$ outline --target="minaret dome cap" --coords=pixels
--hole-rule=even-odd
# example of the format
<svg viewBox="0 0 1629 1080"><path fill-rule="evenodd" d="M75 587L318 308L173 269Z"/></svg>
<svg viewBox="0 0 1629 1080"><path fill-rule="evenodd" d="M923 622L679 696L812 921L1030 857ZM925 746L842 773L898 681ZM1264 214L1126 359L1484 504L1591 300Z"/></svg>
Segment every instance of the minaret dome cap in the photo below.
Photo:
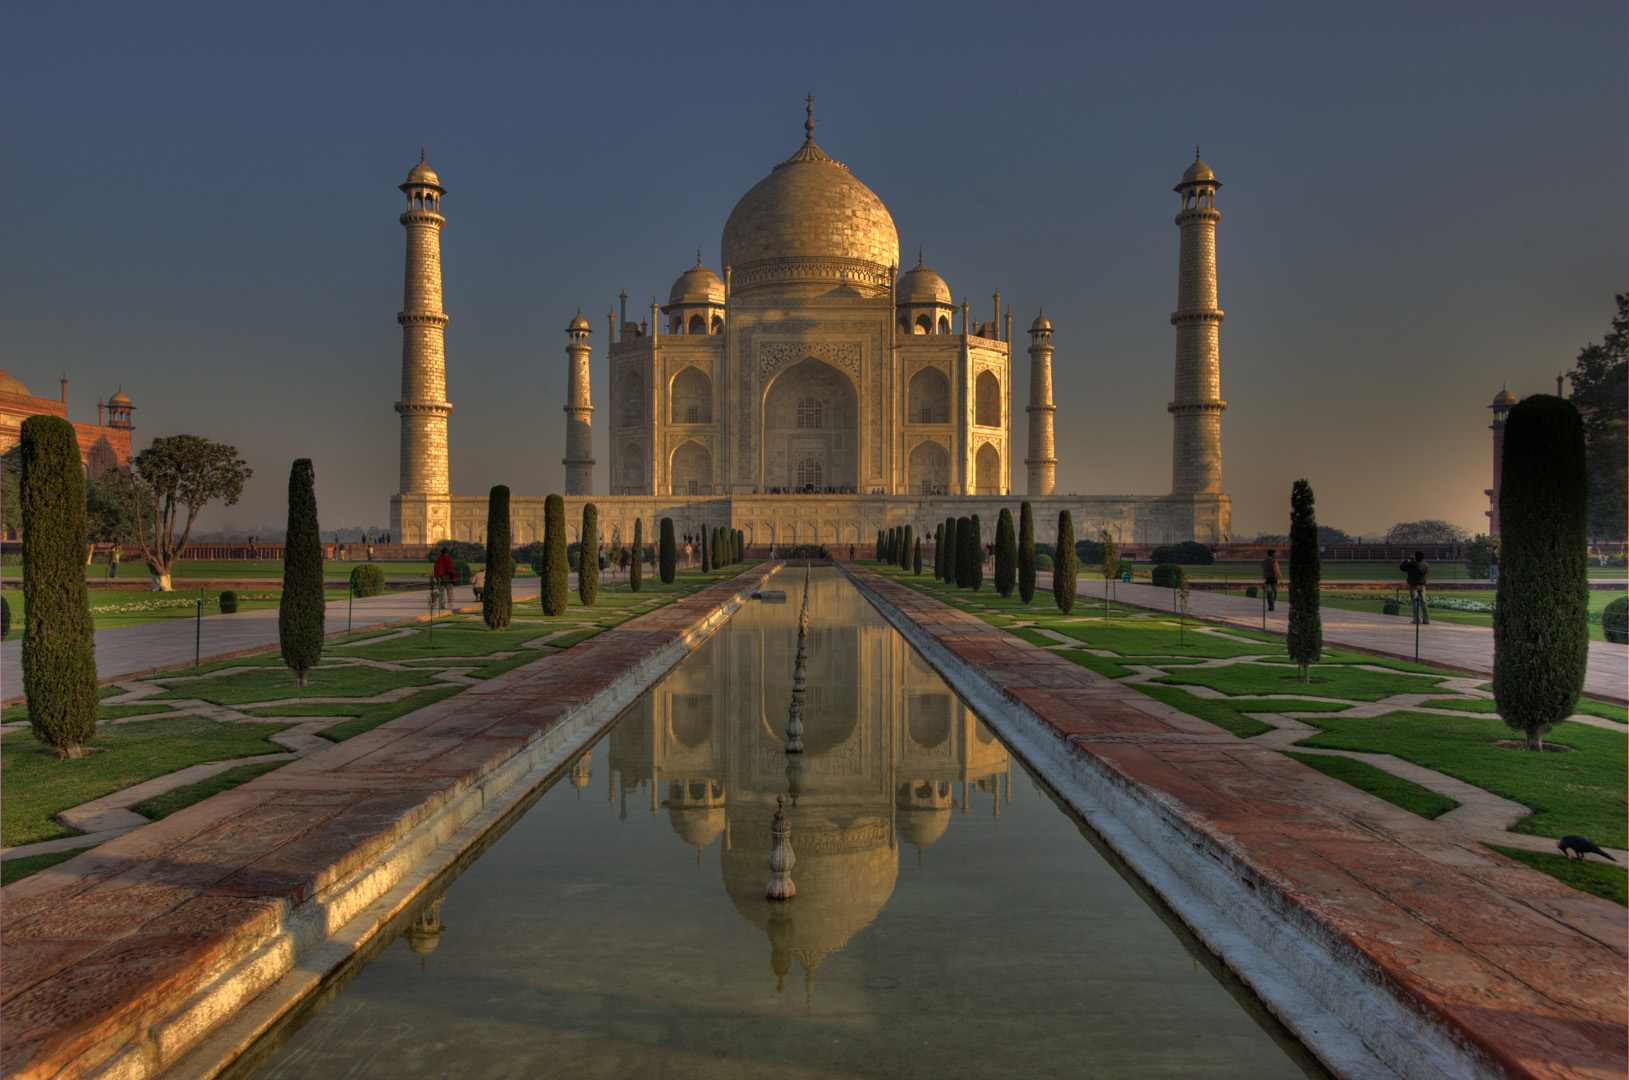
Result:
<svg viewBox="0 0 1629 1080"><path fill-rule="evenodd" d="M444 195L446 190L440 184L438 175L421 159L410 171L404 184L399 186L404 191L411 188L429 187Z"/></svg>
<svg viewBox="0 0 1629 1080"><path fill-rule="evenodd" d="M128 406L132 403L130 397L123 392L121 387L109 400L108 404L111 406Z"/></svg>
<svg viewBox="0 0 1629 1080"><path fill-rule="evenodd" d="M588 321L583 317L579 311L567 327L567 332L592 332L592 329Z"/></svg>
<svg viewBox="0 0 1629 1080"><path fill-rule="evenodd" d="M1518 399L1505 388L1502 388L1498 395L1493 400L1493 405L1497 406L1510 405L1516 404Z"/></svg>
<svg viewBox="0 0 1629 1080"><path fill-rule="evenodd" d="M1172 190L1180 191L1191 185L1204 184L1217 189L1223 185L1217 179L1212 169L1200 159L1196 147L1196 154L1195 161L1186 169L1178 186Z"/></svg>
<svg viewBox="0 0 1629 1080"><path fill-rule="evenodd" d="M1044 313L1038 315L1031 325L1029 332L1033 333L1040 332L1050 332L1052 329L1052 324L1045 318Z"/></svg>

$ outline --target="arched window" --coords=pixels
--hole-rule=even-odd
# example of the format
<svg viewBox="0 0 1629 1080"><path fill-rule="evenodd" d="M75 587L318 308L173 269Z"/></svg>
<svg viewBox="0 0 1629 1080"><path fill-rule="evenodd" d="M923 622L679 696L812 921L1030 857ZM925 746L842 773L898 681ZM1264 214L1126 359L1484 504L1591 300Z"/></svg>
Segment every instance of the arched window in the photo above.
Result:
<svg viewBox="0 0 1629 1080"><path fill-rule="evenodd" d="M812 486L817 488L823 485L823 465L818 459L811 457L804 457L798 461L796 474L798 486Z"/></svg>
<svg viewBox="0 0 1629 1080"><path fill-rule="evenodd" d="M707 333L706 326L706 321L703 315L698 314L691 316L686 333L693 335L703 335Z"/></svg>
<svg viewBox="0 0 1629 1080"><path fill-rule="evenodd" d="M636 372L628 371L622 378L621 386L620 417L621 423L625 426L641 424L645 421L645 399L642 379Z"/></svg>
<svg viewBox="0 0 1629 1080"><path fill-rule="evenodd" d="M714 315L712 319L710 333L715 335L723 333L724 322L722 316Z"/></svg>
<svg viewBox="0 0 1629 1080"><path fill-rule="evenodd" d="M925 314L918 317L916 321L916 326L912 333L929 334L933 332L933 324L931 316Z"/></svg>
<svg viewBox="0 0 1629 1080"><path fill-rule="evenodd" d="M823 403L818 399L811 397L801 399L797 407L796 427L818 429L823 427Z"/></svg>
<svg viewBox="0 0 1629 1080"><path fill-rule="evenodd" d="M975 381L975 423L981 426L996 427L1001 425L1002 406L999 382L993 373L986 371L980 373Z"/></svg>
<svg viewBox="0 0 1629 1080"><path fill-rule="evenodd" d="M938 328L937 332L940 334L949 334L951 331L951 323L947 316L940 316L938 323Z"/></svg>

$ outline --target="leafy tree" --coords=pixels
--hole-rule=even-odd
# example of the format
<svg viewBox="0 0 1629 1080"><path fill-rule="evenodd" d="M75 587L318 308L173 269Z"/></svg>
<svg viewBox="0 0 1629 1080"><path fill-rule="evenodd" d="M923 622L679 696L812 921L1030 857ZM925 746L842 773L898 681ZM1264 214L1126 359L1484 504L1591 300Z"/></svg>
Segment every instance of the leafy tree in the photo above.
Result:
<svg viewBox="0 0 1629 1080"><path fill-rule="evenodd" d="M644 547L642 525L642 519L636 517L632 540L632 553L629 582L630 591L636 593L641 591L642 586Z"/></svg>
<svg viewBox="0 0 1629 1080"><path fill-rule="evenodd" d="M1054 562L1053 577L1053 591L1055 603L1061 612L1067 615L1072 611L1076 598L1078 565L1076 561L1074 528L1070 511L1064 510L1059 512L1057 544L1057 556Z"/></svg>
<svg viewBox="0 0 1629 1080"><path fill-rule="evenodd" d="M1214 555L1206 545L1193 541L1186 541L1173 545L1163 545L1155 548L1150 557L1155 563L1171 563L1181 565L1212 565L1215 561Z"/></svg>
<svg viewBox="0 0 1629 1080"><path fill-rule="evenodd" d="M1450 522L1438 519L1424 519L1418 521L1397 523L1388 530L1385 539L1386 544L1399 545L1421 543L1459 543L1469 539L1469 533L1464 529Z"/></svg>
<svg viewBox="0 0 1629 1080"><path fill-rule="evenodd" d="M920 576L922 569L922 546L921 539L917 538L915 542L914 552L912 562L912 571L915 575Z"/></svg>
<svg viewBox="0 0 1629 1080"><path fill-rule="evenodd" d="M1021 601L1027 605L1033 599L1037 582L1036 547L1034 536L1034 523L1032 506L1027 500L1021 503L1018 543L1018 588Z"/></svg>
<svg viewBox="0 0 1629 1080"><path fill-rule="evenodd" d="M1603 540L1624 540L1629 530L1629 440L1626 436L1626 426L1629 422L1629 294L1616 295L1617 313L1602 344L1585 346L1568 376L1572 389L1570 401L1586 414L1585 425L1587 465L1590 489L1589 516L1590 536Z"/></svg>
<svg viewBox="0 0 1629 1080"><path fill-rule="evenodd" d="M1495 653L1492 685L1498 712L1510 727L1525 734L1528 750L1541 750L1542 735L1573 712L1583 686L1589 649L1587 560L1588 488L1583 422L1575 405L1553 395L1534 395L1512 407L1505 430L1499 501L1501 512L1501 569L1493 618Z"/></svg>
<svg viewBox="0 0 1629 1080"><path fill-rule="evenodd" d="M971 553L969 569L971 588L976 591L982 588L984 577L983 567L984 559L984 551L980 518L975 514L970 517L971 531Z"/></svg>
<svg viewBox="0 0 1629 1080"><path fill-rule="evenodd" d="M1290 560L1289 615L1287 641L1289 656L1300 665L1303 683L1310 681L1309 666L1320 658L1322 649L1320 602L1321 561L1318 550L1319 540L1314 494L1307 479L1299 479L1293 484L1290 526Z"/></svg>
<svg viewBox="0 0 1629 1080"><path fill-rule="evenodd" d="M18 486L20 517L29 524L22 534L24 633L21 648L24 693L28 702L30 723L36 738L71 760L82 756L82 745L95 734L99 705L92 625L83 567L86 535L84 475L73 425L59 417L39 415L27 418L21 424Z"/></svg>
<svg viewBox="0 0 1629 1080"><path fill-rule="evenodd" d="M205 505L217 500L228 506L235 504L252 472L232 446L210 442L194 435L160 437L133 458L128 490L136 519L136 538L158 590L171 591L171 568L186 550L194 520ZM151 510L144 509L148 504L140 489L143 485L152 492ZM182 526L180 538L175 537L178 524Z"/></svg>
<svg viewBox="0 0 1629 1080"><path fill-rule="evenodd" d="M1317 529L1317 540L1320 545L1347 544L1356 542L1352 536L1343 530L1328 525L1319 525ZM1286 540L1290 537L1276 537L1273 539Z"/></svg>
<svg viewBox="0 0 1629 1080"><path fill-rule="evenodd" d="M298 459L292 463L288 489L288 514L284 545L283 589L280 597L278 625L282 659L295 674L298 686L306 686L310 669L316 667L322 655L325 631L326 602L324 592L323 555L314 489L314 469L310 459Z"/></svg>
<svg viewBox="0 0 1629 1080"><path fill-rule="evenodd" d="M1479 534L1465 547L1464 562L1467 577L1476 578L1485 578L1490 575L1493 555L1499 551L1500 539Z"/></svg>
<svg viewBox="0 0 1629 1080"><path fill-rule="evenodd" d="M511 621L513 560L510 554L511 542L510 519L510 491L506 485L496 485L490 489L486 542L486 575L482 589L482 613L484 622L493 630L504 630Z"/></svg>
<svg viewBox="0 0 1629 1080"><path fill-rule="evenodd" d="M1102 560L1100 567L1104 582L1105 614L1105 621L1110 621L1110 583L1120 572L1120 560L1118 547L1110 530L1105 527L1100 529L1099 537L1102 553Z"/></svg>
<svg viewBox="0 0 1629 1080"><path fill-rule="evenodd" d="M18 443L0 455L0 529L8 533L22 531L23 522L20 497L21 447Z"/></svg>
<svg viewBox="0 0 1629 1080"><path fill-rule="evenodd" d="M149 521L155 517L152 492L145 485L137 483L132 495L130 479L120 469L107 468L96 480L87 482L87 541L91 543L122 544L137 540L137 505L141 503L143 516Z"/></svg>
<svg viewBox="0 0 1629 1080"><path fill-rule="evenodd" d="M1101 566L1103 550L1101 544L1097 539L1087 538L1077 539L1075 549L1079 566Z"/></svg>
<svg viewBox="0 0 1629 1080"><path fill-rule="evenodd" d="M558 616L566 610L568 602L568 566L564 500L561 496L552 494L545 499L544 542L544 557L540 599L543 612L546 616Z"/></svg>
<svg viewBox="0 0 1629 1080"><path fill-rule="evenodd" d="M1000 512L996 529L995 550L994 586L999 596L1006 598L1010 596L1016 584L1017 548L1012 517L1010 509L1003 507Z"/></svg>
<svg viewBox="0 0 1629 1080"><path fill-rule="evenodd" d="M676 568L676 546L673 522L670 517L661 518L660 529L658 567L660 581L664 584L672 584L675 578Z"/></svg>
<svg viewBox="0 0 1629 1080"><path fill-rule="evenodd" d="M597 520L597 506L592 502L584 504L581 523L582 546L578 572L578 591L582 606L591 607L596 603L599 580L599 548Z"/></svg>

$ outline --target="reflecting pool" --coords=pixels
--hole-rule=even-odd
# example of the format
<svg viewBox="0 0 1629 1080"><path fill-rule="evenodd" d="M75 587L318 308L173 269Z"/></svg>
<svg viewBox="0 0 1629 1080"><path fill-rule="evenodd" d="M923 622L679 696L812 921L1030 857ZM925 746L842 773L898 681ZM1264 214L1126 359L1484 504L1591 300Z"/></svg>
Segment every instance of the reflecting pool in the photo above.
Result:
<svg viewBox="0 0 1629 1080"><path fill-rule="evenodd" d="M811 574L804 754L784 753L803 571L777 574L787 603L752 602L618 719L610 731L358 975L258 1073L262 1077L871 1077L1050 1076L1275 1078L1323 1075L1241 987L1113 860L835 569ZM784 798L795 856L793 900L766 901L766 853L778 796Z"/></svg>

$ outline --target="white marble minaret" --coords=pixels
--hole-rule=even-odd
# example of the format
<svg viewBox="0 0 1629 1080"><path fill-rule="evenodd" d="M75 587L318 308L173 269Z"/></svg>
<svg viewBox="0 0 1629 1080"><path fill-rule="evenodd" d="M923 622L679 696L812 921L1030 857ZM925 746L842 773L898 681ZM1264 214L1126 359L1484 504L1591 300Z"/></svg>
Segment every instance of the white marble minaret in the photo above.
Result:
<svg viewBox="0 0 1629 1080"><path fill-rule="evenodd" d="M1220 216L1214 206L1215 191L1222 185L1196 152L1196 158L1174 190L1182 197L1182 209L1175 220L1180 229L1179 305L1170 318L1177 331L1173 401L1167 406L1174 419L1172 494L1221 493L1220 420L1226 405L1219 394L1219 327L1225 315L1217 306L1215 228Z"/></svg>
<svg viewBox="0 0 1629 1080"><path fill-rule="evenodd" d="M569 358L568 401L564 408L567 418L565 470L565 495L592 495L594 460L592 454L591 429L590 363L591 347L588 340L591 333L590 325L579 311L567 328L568 338L567 354Z"/></svg>
<svg viewBox="0 0 1629 1080"><path fill-rule="evenodd" d="M401 418L400 487L392 509L393 527L401 541L413 543L433 542L444 537L449 503L448 414L453 410L445 395L444 330L449 320L443 309L439 235L446 221L439 213L439 200L445 193L436 174L425 163L422 158L399 188L407 197L407 209L398 218L406 232L404 307L396 319L403 329L401 399L394 405ZM427 523L403 530L403 504L412 506L405 518Z"/></svg>
<svg viewBox="0 0 1629 1080"><path fill-rule="evenodd" d="M1032 342L1028 350L1031 360L1030 403L1026 409L1029 419L1029 436L1027 465L1027 493L1031 496L1050 496L1054 493L1056 462L1054 436L1054 412L1052 390L1051 361L1054 349L1051 342L1052 326L1041 312L1029 330Z"/></svg>

